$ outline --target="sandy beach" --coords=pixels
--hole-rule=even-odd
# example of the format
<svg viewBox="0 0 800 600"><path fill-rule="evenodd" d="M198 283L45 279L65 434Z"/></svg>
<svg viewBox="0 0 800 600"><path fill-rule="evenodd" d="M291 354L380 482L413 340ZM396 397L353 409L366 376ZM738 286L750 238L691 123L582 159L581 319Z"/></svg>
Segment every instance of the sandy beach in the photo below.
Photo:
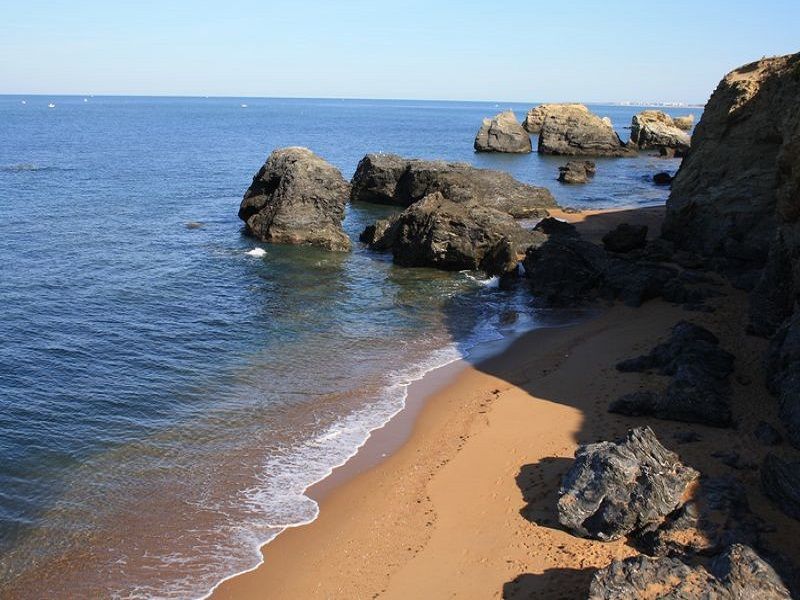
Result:
<svg viewBox="0 0 800 600"><path fill-rule="evenodd" d="M616 304L575 325L536 330L521 337L499 355L472 365L464 363L437 374L439 385L426 381L412 387L409 409L370 440L355 459L310 493L321 503L321 515L313 524L287 531L263 549L264 563L256 570L228 580L217 588L213 598L572 598L584 596L594 569L635 552L622 540L608 544L579 538L561 529L554 509L559 485L578 444L617 437L633 425L650 424L663 443L680 454L681 460L709 475L732 473L745 484L753 512L778 526L768 539L773 548L794 557L800 553L800 527L768 503L760 491L757 471L735 471L710 455L721 448L739 451L742 457L757 464L766 452L751 435L759 419L775 422L775 403L764 387L761 359L765 341L745 337L743 326L747 295L719 282L723 295L712 301L715 313L693 312L656 300L635 309ZM620 395L653 384L654 375L622 374L614 370L617 361L649 351L682 318L703 325L719 336L723 347L736 354L733 407L738 429L725 429L608 414L607 404ZM659 208L561 216L577 222L585 238L596 238L622 219L657 225L663 210ZM696 431L700 441L680 444L674 434Z"/></svg>

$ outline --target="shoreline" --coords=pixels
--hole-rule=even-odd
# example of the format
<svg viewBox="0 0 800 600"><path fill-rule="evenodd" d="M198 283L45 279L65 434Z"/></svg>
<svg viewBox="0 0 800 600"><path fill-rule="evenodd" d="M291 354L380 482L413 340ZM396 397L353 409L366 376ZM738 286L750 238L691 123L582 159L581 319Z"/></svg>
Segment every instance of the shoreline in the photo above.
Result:
<svg viewBox="0 0 800 600"><path fill-rule="evenodd" d="M506 355L512 347L526 339L535 339L539 334L556 339L560 337L557 333L541 333L546 332L588 327L607 313L601 313L561 326L542 326L523 332L516 332L502 340L487 342L475 346L476 356L469 355L441 367L435 368L409 384L404 406L381 426L371 431L367 439L346 462L334 468L327 476L308 487L304 493L319 504L319 514L310 522L286 528L259 548L261 559L259 564L251 569L227 577L219 582L203 598L251 597L252 593L242 596L238 583L244 578L264 572L269 558L280 551L273 549L287 536L318 523L330 498L342 493L362 478L379 469L413 443L420 421L426 419L426 414L434 409L429 407L450 390L458 387L458 381L470 372L480 371L483 363L508 362ZM620 208L584 211L576 213L557 211L552 216L577 224L585 238L597 241L603 233L619 222L630 220L632 212L641 223L658 224L663 213L663 206L641 208Z"/></svg>

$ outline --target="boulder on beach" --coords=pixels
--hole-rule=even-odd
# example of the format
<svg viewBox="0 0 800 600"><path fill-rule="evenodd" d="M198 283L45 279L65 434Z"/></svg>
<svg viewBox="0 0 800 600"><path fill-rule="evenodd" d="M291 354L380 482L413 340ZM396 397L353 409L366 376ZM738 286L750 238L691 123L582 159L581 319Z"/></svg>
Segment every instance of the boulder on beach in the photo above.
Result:
<svg viewBox="0 0 800 600"><path fill-rule="evenodd" d="M774 454L767 454L761 469L761 482L764 493L787 515L800 521L800 461L787 461Z"/></svg>
<svg viewBox="0 0 800 600"><path fill-rule="evenodd" d="M558 181L571 184L582 183L586 183L590 177L594 176L596 172L596 166L594 161L569 161L563 166L559 167Z"/></svg>
<svg viewBox="0 0 800 600"><path fill-rule="evenodd" d="M650 427L631 429L624 438L615 442L601 442L580 446L575 454L575 461L563 480L557 507L559 522L581 537L610 541L640 530L660 524L664 518L682 504L687 488L698 476L697 471L681 463L677 455L662 446Z"/></svg>
<svg viewBox="0 0 800 600"><path fill-rule="evenodd" d="M477 134L474 143L474 149L479 152L528 153L532 151L532 145L528 133L518 121L513 111L509 110L501 113L490 119L484 119L482 125Z"/></svg>
<svg viewBox="0 0 800 600"><path fill-rule="evenodd" d="M584 112L589 112L589 110L584 104L568 103L560 104L542 104L529 110L523 123L524 129L531 134L538 135L541 131L547 112L551 110L559 110L563 107L571 107Z"/></svg>
<svg viewBox="0 0 800 600"><path fill-rule="evenodd" d="M667 340L653 348L650 353L618 363L617 369L622 372L645 372L652 371L671 378L664 392L642 391L622 396L610 405L610 412L635 416L653 416L662 419L698 423L720 427L730 426L732 419L729 378L733 371L734 356L719 347L719 340L709 331L688 321L681 321L673 327Z"/></svg>
<svg viewBox="0 0 800 600"><path fill-rule="evenodd" d="M608 251L618 253L626 253L645 247L648 230L647 225L634 225L627 223L621 223L603 236L602 241L604 248Z"/></svg>
<svg viewBox="0 0 800 600"><path fill-rule="evenodd" d="M660 150L661 148L672 149L676 151L685 152L689 149L691 142L689 135L682 129L675 126L673 119L664 112L656 110L645 110L633 116L631 126L631 143L641 150Z"/></svg>
<svg viewBox="0 0 800 600"><path fill-rule="evenodd" d="M609 123L582 107L571 105L554 105L546 112L538 140L538 152L542 154L573 156L635 156L635 151L627 147L622 141Z"/></svg>
<svg viewBox="0 0 800 600"><path fill-rule="evenodd" d="M490 275L504 275L516 269L526 247L544 240L546 236L539 232L525 230L507 213L473 203L456 203L447 199L438 191L415 203L398 215L379 221L365 230L360 239L372 249L382 251L391 250L395 264L412 267L431 267L446 270L484 270Z"/></svg>
<svg viewBox="0 0 800 600"><path fill-rule="evenodd" d="M497 209L518 218L532 218L548 216L547 209L556 207L555 199L548 189L519 182L506 172L476 168L464 163L408 159L391 154L367 154L359 163L352 179L351 200L407 207L434 192L439 192L450 201L457 203L475 203L484 207Z"/></svg>
<svg viewBox="0 0 800 600"><path fill-rule="evenodd" d="M345 251L350 250L350 240L342 228L345 207L349 194L349 186L340 171L308 149L300 147L288 147L273 151L254 177L240 205L238 216L245 222L246 232L264 242L312 245L330 250Z"/></svg>
<svg viewBox="0 0 800 600"><path fill-rule="evenodd" d="M722 553L716 556L708 568L701 565L691 565L676 557L653 557L639 555L620 560L615 560L608 566L596 572L590 584L588 600L640 600L648 598L687 600L790 600L791 594L776 571L750 547L742 544L732 544Z"/></svg>

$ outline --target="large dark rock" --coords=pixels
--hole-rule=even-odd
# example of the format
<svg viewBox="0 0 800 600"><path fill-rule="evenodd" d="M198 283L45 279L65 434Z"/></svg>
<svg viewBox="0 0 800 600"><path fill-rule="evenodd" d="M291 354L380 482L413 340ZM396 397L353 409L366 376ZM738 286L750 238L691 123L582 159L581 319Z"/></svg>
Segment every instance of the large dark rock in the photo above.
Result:
<svg viewBox="0 0 800 600"><path fill-rule="evenodd" d="M266 162L256 174L241 203L238 215L246 224L246 232L264 242L315 245L331 250L347 251L350 247L350 240L341 227L345 207L349 194L349 186L338 170L306 148L290 147L273 151Z"/></svg>
<svg viewBox="0 0 800 600"><path fill-rule="evenodd" d="M590 584L588 600L641 600L645 599L662 600L789 600L792 596L775 570L750 547L735 543L714 559L708 570L701 565L691 566L676 557L654 558L640 555L621 560L615 560L607 567L596 572Z"/></svg>
<svg viewBox="0 0 800 600"><path fill-rule="evenodd" d="M626 223L621 223L614 229L605 234L602 239L603 244L606 250L618 253L625 253L645 247L648 230L647 225L633 225Z"/></svg>
<svg viewBox="0 0 800 600"><path fill-rule="evenodd" d="M799 240L797 222L800 211L800 163L797 159L800 145L800 79L797 75L800 63L800 54L763 59L739 68L726 75L712 95L694 132L691 151L682 164L673 182L663 232L681 248L726 259L736 268L749 264L759 265L764 262L779 223L794 231L790 238Z"/></svg>
<svg viewBox="0 0 800 600"><path fill-rule="evenodd" d="M490 119L484 119L482 125L477 134L474 143L474 149L479 152L526 153L532 152L532 144L528 133L518 121L515 114L510 110L499 114Z"/></svg>
<svg viewBox="0 0 800 600"><path fill-rule="evenodd" d="M559 522L581 536L608 541L660 523L681 504L688 485L698 477L697 472L681 463L676 455L662 446L649 427L632 429L624 439L614 442L602 442L580 446L575 455L575 462L563 479L558 502Z"/></svg>
<svg viewBox="0 0 800 600"><path fill-rule="evenodd" d="M791 462L784 460L774 454L767 454L761 469L761 482L764 493L786 514L800 521L800 461Z"/></svg>
<svg viewBox="0 0 800 600"><path fill-rule="evenodd" d="M532 291L539 301L552 306L562 306L588 302L597 298L618 299L631 306L638 306L646 301L663 295L669 282L679 276L676 268L651 261L639 256L611 255L598 245L584 240L577 235L560 235L552 235L545 243L529 248L524 261L525 273Z"/></svg>
<svg viewBox="0 0 800 600"><path fill-rule="evenodd" d="M360 162L352 179L351 200L407 207L434 192L439 192L447 199L457 203L476 203L485 207L500 210L518 218L541 217L547 216L547 209L556 207L555 199L548 189L521 183L505 172L475 168L465 163L408 159L390 154L368 154Z"/></svg>
<svg viewBox="0 0 800 600"><path fill-rule="evenodd" d="M781 421L786 431L788 441L800 450L800 311L781 326L772 338L767 355L766 367L768 379L767 383L771 392L777 396Z"/></svg>
<svg viewBox="0 0 800 600"><path fill-rule="evenodd" d="M437 192L412 205L401 213L367 228L360 238L374 250L392 250L395 263L405 266L424 266L448 270L481 269L492 275L503 275L515 269L525 248L543 242L546 236L539 232L525 230L507 213L473 203L454 203Z"/></svg>
<svg viewBox="0 0 800 600"><path fill-rule="evenodd" d="M596 164L592 161L569 161L563 166L559 167L558 181L571 184L580 183L586 183L590 177L594 176L596 172Z"/></svg>
<svg viewBox="0 0 800 600"><path fill-rule="evenodd" d="M652 371L672 377L664 392L647 391L624 395L609 406L610 412L635 416L652 416L662 419L698 423L725 428L732 424L729 377L733 371L734 356L720 348L717 338L708 330L683 320L673 327L669 338L663 343L656 346L649 354L620 362L616 368L623 372L637 372Z"/></svg>
<svg viewBox="0 0 800 600"><path fill-rule="evenodd" d="M691 144L689 135L683 130L676 126L672 118L664 112L655 110L645 110L633 116L631 126L631 143L641 150L668 148L683 152L687 152Z"/></svg>
<svg viewBox="0 0 800 600"><path fill-rule="evenodd" d="M546 113L538 139L538 152L542 154L573 156L628 156L635 155L635 151L627 147L620 139L609 122L581 107L570 105L554 105Z"/></svg>

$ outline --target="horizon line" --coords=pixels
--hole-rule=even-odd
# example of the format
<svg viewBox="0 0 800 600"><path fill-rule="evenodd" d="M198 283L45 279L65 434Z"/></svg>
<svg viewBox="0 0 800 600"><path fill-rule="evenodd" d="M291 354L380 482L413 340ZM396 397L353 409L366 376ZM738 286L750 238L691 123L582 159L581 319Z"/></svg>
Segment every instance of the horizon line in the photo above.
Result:
<svg viewBox="0 0 800 600"><path fill-rule="evenodd" d="M641 100L594 100L590 101L568 100L554 101L502 100L460 99L369 97L347 96L274 96L242 95L166 94L157 93L153 94L139 93L132 94L122 93L48 93L36 92L32 93L2 92L0 97L18 97L27 96L46 97L50 96L86 98L97 97L122 98L176 98L221 99L304 100L376 101L439 102L486 103L502 104L502 103L539 105L544 104L553 104L580 103L588 105L651 106L670 108L703 108L707 103L693 102L653 100L649 101Z"/></svg>

